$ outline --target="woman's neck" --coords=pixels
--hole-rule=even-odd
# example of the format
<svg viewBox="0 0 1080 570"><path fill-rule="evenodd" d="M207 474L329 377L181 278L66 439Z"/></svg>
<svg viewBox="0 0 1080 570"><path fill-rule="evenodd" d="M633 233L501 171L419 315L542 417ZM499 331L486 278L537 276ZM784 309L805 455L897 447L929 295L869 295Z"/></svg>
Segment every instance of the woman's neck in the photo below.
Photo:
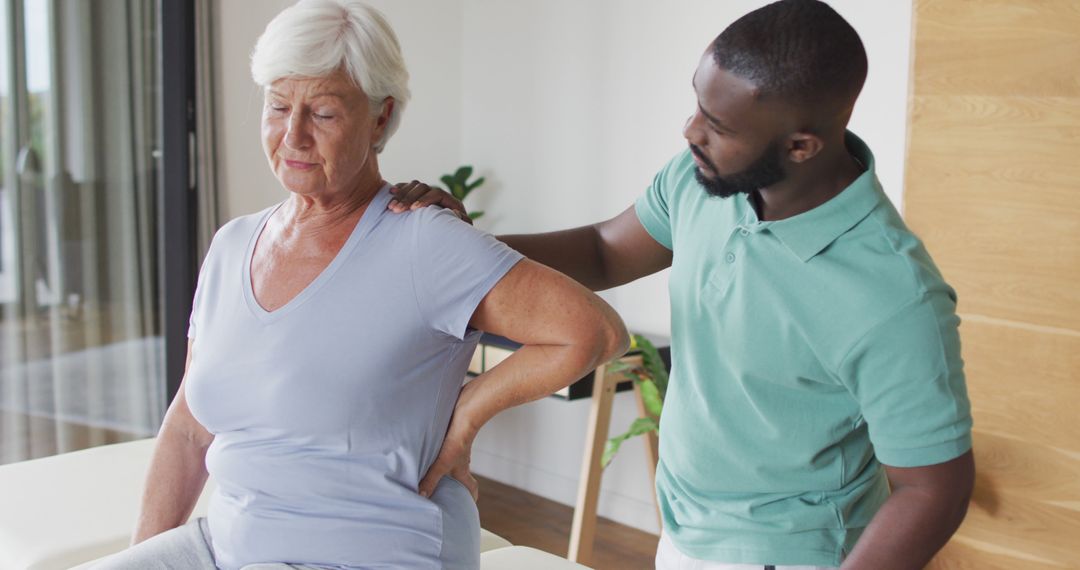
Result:
<svg viewBox="0 0 1080 570"><path fill-rule="evenodd" d="M334 233L343 227L352 228L385 183L377 174L374 178L354 185L352 189L318 195L303 195L294 193L279 211L281 223L292 232L309 237L316 237L323 234Z"/></svg>

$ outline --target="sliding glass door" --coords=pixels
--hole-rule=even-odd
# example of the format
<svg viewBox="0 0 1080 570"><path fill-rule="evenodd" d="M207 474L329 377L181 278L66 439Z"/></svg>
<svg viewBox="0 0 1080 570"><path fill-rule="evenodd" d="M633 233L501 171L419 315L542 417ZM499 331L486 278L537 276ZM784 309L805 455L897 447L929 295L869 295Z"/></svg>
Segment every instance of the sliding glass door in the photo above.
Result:
<svg viewBox="0 0 1080 570"><path fill-rule="evenodd" d="M162 149L163 130L160 8L158 2L131 0L6 0L0 12L0 464L154 434L160 423L166 400L163 294Z"/></svg>

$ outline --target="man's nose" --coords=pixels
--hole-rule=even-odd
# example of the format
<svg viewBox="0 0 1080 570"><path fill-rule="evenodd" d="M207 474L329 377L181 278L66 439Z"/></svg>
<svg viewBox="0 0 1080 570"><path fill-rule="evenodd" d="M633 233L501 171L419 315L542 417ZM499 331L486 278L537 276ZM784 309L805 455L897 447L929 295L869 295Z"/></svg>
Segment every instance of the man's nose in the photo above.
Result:
<svg viewBox="0 0 1080 570"><path fill-rule="evenodd" d="M682 132L683 136L688 142L697 146L704 146L704 140L703 131L701 127L700 113L696 112L688 117L684 125Z"/></svg>

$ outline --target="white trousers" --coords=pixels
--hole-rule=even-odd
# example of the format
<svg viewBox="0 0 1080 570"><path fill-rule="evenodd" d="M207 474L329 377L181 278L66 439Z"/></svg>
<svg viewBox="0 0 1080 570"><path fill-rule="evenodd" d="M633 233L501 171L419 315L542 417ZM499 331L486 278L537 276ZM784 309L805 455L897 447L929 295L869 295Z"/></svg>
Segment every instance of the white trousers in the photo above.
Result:
<svg viewBox="0 0 1080 570"><path fill-rule="evenodd" d="M813 566L768 566L760 564L731 564L695 559L680 552L666 534L662 532L660 538L655 561L656 570L762 570L766 569L785 570L831 570L827 567Z"/></svg>

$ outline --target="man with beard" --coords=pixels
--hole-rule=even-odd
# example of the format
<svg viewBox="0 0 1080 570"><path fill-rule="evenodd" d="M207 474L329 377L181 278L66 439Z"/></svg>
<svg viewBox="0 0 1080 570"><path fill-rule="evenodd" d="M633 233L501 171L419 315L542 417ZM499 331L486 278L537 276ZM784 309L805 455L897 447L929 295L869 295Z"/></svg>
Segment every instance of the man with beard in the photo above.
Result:
<svg viewBox="0 0 1080 570"><path fill-rule="evenodd" d="M667 164L636 204L611 220L554 233L499 237L513 248L599 291L669 268L673 367L661 422L656 485L663 521L657 568L843 567L879 570L921 568L949 538L964 518L974 482L970 414L960 354L955 294L881 190L871 150L846 127L867 73L866 53L856 32L836 11L816 0L783 0L749 13L724 30L705 52L692 79L698 105L683 128L688 147ZM435 203L465 211L446 194L415 182L397 189L397 210Z"/></svg>

